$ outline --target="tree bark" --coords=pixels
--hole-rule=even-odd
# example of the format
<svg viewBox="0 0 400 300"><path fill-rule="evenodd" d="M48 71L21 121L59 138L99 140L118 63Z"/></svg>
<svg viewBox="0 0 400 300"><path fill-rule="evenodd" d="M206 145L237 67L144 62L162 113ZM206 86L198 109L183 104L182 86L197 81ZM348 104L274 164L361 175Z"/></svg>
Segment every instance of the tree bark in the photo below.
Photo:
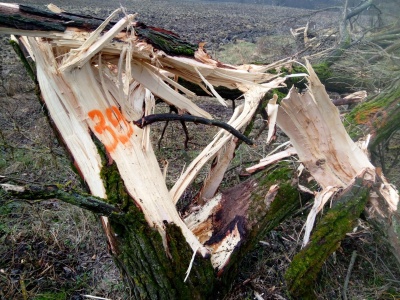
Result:
<svg viewBox="0 0 400 300"><path fill-rule="evenodd" d="M389 87L367 101L354 108L346 117L346 121L349 133L355 138L359 137L366 131L371 134L371 140L369 144L369 150L371 154L371 160L376 165L380 165L383 171L387 171L388 166L384 159L383 154L379 150L384 149L392 136L399 129L400 123L400 88L399 90L400 79L398 78L393 81ZM387 202L383 201L379 194L370 195L370 200L365 212L368 220L381 235L400 265L400 216L399 212L400 206L398 203L395 212L391 209ZM382 183L379 184L389 184L388 182Z"/></svg>
<svg viewBox="0 0 400 300"><path fill-rule="evenodd" d="M363 178L357 178L355 184L341 194L334 203L334 205L323 217L316 227L310 239L310 243L298 253L294 257L285 275L287 282L289 291L293 297L301 299L311 299L316 298L312 287L315 282L323 264L330 255L340 246L340 242L344 239L345 235L353 229L368 200L368 192L370 183L363 183Z"/></svg>
<svg viewBox="0 0 400 300"><path fill-rule="evenodd" d="M140 209L136 206L126 191L115 164L103 166L103 177L109 198L101 200L89 195L67 192L55 186L30 186L20 187L3 184L0 187L15 197L29 199L46 199L55 198L103 215L109 215L110 228L113 236L113 244L110 249L126 283L131 287L131 292L136 299L222 299L229 290L240 269L240 262L265 234L277 226L311 197L304 195L299 202L299 194L291 179L294 171L285 163L280 163L276 171L266 177L265 172L259 172L239 185L224 191L219 196L222 200L220 209L214 213L222 219L212 218L216 229L210 240L210 245L218 243L236 226L242 238L229 263L217 273L212 266L209 258L196 255L188 278L184 282L193 253L179 227L172 223L166 223L167 253L158 230L149 225ZM113 205L105 203L110 201ZM119 205L117 210L114 205Z"/></svg>

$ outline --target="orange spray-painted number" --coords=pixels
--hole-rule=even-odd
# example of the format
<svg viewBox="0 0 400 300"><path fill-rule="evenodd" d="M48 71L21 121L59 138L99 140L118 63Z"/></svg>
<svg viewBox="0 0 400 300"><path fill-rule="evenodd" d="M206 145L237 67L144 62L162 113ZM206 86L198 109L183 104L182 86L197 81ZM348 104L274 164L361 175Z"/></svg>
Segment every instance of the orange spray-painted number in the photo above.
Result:
<svg viewBox="0 0 400 300"><path fill-rule="evenodd" d="M120 141L123 144L125 144L133 133L133 129L132 124L128 123L117 107L113 106L111 108L107 108L105 112L106 118L100 110L93 110L88 113L89 118L97 124L94 127L94 129L98 134L103 135L107 134L111 141L104 144L108 152L114 151Z"/></svg>

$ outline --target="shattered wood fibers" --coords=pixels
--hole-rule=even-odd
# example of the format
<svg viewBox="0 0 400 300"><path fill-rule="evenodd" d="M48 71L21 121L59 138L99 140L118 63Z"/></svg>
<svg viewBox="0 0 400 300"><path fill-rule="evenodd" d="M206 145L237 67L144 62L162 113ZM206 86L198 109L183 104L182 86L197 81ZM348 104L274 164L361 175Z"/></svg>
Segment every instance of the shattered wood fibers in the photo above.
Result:
<svg viewBox="0 0 400 300"><path fill-rule="evenodd" d="M230 134L222 130L181 177L173 189L168 191L164 178L151 145L148 141L149 128L142 130L129 121L135 118L141 117L143 106L146 114L151 113L154 102L152 94L162 99L167 103L195 116L211 118L210 114L200 108L185 96L177 92L175 88L190 94L185 88L176 83L171 87L172 80L168 78L169 73L200 84L238 88L245 92L245 103L233 117L229 124L238 130L250 121L263 95L269 90L280 86L284 80L268 73L245 70L231 66L220 66L201 49L196 54L197 59L171 56L138 39L131 26L135 15L127 15L116 23L106 33L100 34L118 12L118 9L96 30L90 33L72 28L68 28L63 32L15 31L23 36L22 41L36 62L39 82L44 100L55 123L74 158L76 165L89 187L93 195L106 198L105 190L100 174L102 162L91 134L95 135L115 162L129 194L141 208L148 223L153 225L158 229L166 244L164 228L164 221L177 224L181 229L187 241L194 251L205 255L211 251L202 245L199 240L181 219L175 206L175 202L200 170L204 164L218 154L232 139ZM212 253L212 262L217 267L222 267L233 250L232 248ZM240 237L233 232L229 238L229 244ZM45 40L37 36L46 36ZM107 225L107 218L102 220Z"/></svg>
<svg viewBox="0 0 400 300"><path fill-rule="evenodd" d="M105 32L102 31L120 11L118 9L94 31L87 32L80 29L67 27L64 32L46 32L1 28L0 31L22 35L21 40L36 62L38 78L44 100L55 123L93 195L106 198L105 188L100 175L102 162L92 135L103 144L111 160L115 162L128 193L143 212L147 222L158 229L167 248L164 222L177 224L194 252L198 252L205 256L209 254L214 267L220 269L229 261L229 257L241 240L241 235L237 223L219 243L209 247L204 246L204 241L213 234L213 228L209 223L209 218L220 201L215 197L197 213L199 224L193 225L193 215L183 221L177 211L175 204L206 163L215 158L228 153L230 158L225 160L219 159L220 165L209 173L204 190L206 197L211 199L219 187L208 183L219 182L233 156L234 142L232 135L223 130L219 131L213 140L190 164L169 191L149 139L149 128L142 129L134 125L133 121L151 113L154 106L154 95L168 104L176 107L182 112L201 117L212 118L210 114L188 99L192 93L171 78L179 77L210 89L223 106L225 102L211 86L219 86L241 90L244 94L244 104L236 109L228 124L240 131L252 119L262 98L269 90L283 86L285 79L265 72L278 66L234 66L222 64L212 59L200 46L193 57L170 55L139 38L134 28L134 15L126 15ZM336 190L352 184L354 178L366 170L374 181L374 168L365 153L354 144L342 125L336 108L332 104L322 84L308 63L309 91L302 95L293 89L278 107L275 98L269 102L269 108L271 116L289 137L300 160L324 189L318 197L307 224L306 238L311 230L314 217ZM389 184L383 184L387 201L392 203L391 207L397 207L398 199ZM270 124L269 142L272 138L275 121ZM288 149L280 158L294 154L293 149ZM18 5L7 5L10 10L18 10Z"/></svg>

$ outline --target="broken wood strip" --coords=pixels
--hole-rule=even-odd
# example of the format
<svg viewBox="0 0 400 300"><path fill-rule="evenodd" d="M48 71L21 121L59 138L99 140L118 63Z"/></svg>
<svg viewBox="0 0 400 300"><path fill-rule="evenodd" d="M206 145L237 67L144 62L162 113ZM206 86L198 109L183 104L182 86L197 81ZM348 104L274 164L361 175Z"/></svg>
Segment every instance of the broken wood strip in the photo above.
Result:
<svg viewBox="0 0 400 300"><path fill-rule="evenodd" d="M256 164L256 165L246 168L246 171L250 174L263 169L266 167L283 159L297 154L295 147L291 147L287 149L271 155L269 155L261 160L260 163Z"/></svg>
<svg viewBox="0 0 400 300"><path fill-rule="evenodd" d="M222 148L218 153L215 158L211 166L211 168L206 178L203 183L203 185L194 199L200 204L204 204L205 201L214 197L218 190L224 178L224 176L231 162L235 155L235 151L239 144L239 140L236 138L232 138L230 142L227 143L226 147Z"/></svg>
<svg viewBox="0 0 400 300"><path fill-rule="evenodd" d="M307 61L307 68L310 75L307 77L309 89L305 94L299 94L295 89L291 89L288 96L283 99L278 114L277 124L289 137L299 156L300 161L305 165L312 175L323 188L330 186L343 187L347 186L355 176L356 176L365 168L374 168L370 162L367 156L351 139L344 127L340 118L338 110L332 103L323 85L320 81L309 63Z"/></svg>

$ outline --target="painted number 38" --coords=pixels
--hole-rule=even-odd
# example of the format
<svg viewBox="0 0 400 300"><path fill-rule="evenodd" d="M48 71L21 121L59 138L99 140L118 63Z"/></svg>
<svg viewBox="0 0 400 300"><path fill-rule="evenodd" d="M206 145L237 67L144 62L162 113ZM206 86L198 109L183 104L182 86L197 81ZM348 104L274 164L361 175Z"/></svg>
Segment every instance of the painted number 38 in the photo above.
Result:
<svg viewBox="0 0 400 300"><path fill-rule="evenodd" d="M89 118L93 120L96 124L94 127L94 129L98 134L103 135L107 134L110 138L111 142L104 144L108 152L114 151L117 146L120 142L123 144L127 142L134 131L132 125L128 123L120 111L115 105L111 107L106 109L105 113L106 118L101 110L93 110L88 113Z"/></svg>

